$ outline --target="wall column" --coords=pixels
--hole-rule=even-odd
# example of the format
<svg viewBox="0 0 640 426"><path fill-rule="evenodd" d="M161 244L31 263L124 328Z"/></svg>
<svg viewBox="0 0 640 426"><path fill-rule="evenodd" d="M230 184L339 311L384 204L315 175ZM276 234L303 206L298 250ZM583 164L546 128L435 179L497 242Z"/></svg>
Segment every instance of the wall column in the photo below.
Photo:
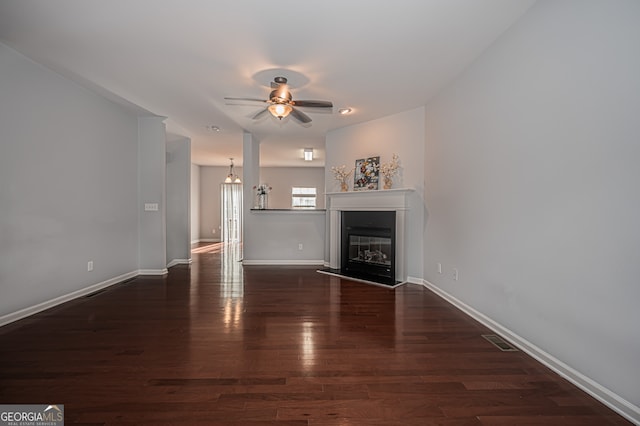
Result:
<svg viewBox="0 0 640 426"><path fill-rule="evenodd" d="M257 242L256 238L260 233L254 215L252 215L250 210L254 207L255 200L253 187L259 185L260 175L259 163L260 159L260 145L259 141L255 140L252 134L245 132L243 135L243 165L242 169L243 175L243 234L242 238L243 242L243 259L253 259L252 250Z"/></svg>
<svg viewBox="0 0 640 426"><path fill-rule="evenodd" d="M190 211L191 204L190 200L191 192L190 188L191 182L191 141L188 137L174 141L168 142L166 148L166 239L166 258L168 262L168 267L178 264L191 264Z"/></svg>
<svg viewBox="0 0 640 426"><path fill-rule="evenodd" d="M139 273L145 275L162 275L167 273L166 250L166 203L165 199L166 187L166 131L164 122L165 117L139 117L138 122L138 185L139 231Z"/></svg>

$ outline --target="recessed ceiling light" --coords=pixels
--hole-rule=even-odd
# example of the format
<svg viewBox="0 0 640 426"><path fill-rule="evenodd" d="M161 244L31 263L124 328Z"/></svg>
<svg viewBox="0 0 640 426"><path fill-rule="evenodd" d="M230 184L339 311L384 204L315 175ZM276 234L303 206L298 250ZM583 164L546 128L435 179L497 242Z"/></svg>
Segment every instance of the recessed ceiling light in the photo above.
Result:
<svg viewBox="0 0 640 426"><path fill-rule="evenodd" d="M353 110L350 108L342 108L338 110L339 114L344 115L350 114Z"/></svg>
<svg viewBox="0 0 640 426"><path fill-rule="evenodd" d="M220 127L219 127L215 125L209 125L205 127L211 131L219 132L221 130Z"/></svg>

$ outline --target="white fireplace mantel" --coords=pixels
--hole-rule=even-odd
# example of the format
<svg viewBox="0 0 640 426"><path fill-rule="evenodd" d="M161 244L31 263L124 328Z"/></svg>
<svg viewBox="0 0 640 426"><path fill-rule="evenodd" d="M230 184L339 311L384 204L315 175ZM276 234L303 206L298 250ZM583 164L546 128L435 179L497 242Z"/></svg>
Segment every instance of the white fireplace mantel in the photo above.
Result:
<svg viewBox="0 0 640 426"><path fill-rule="evenodd" d="M357 191L326 193L327 201L327 209L329 213L329 267L333 269L340 269L341 249L340 239L341 227L341 211L396 211L396 280L403 282L407 280L406 231L406 213L409 208L409 198L414 189L410 188L400 188L387 190Z"/></svg>

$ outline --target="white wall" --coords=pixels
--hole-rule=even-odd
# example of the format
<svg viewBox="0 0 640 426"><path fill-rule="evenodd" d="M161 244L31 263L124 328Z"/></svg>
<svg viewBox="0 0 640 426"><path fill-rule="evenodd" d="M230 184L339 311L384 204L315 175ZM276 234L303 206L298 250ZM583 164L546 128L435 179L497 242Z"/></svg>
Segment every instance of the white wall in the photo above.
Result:
<svg viewBox="0 0 640 426"><path fill-rule="evenodd" d="M409 211L407 215L407 226L411 231L408 236L407 269L410 279L421 279L423 272L422 264L423 254L422 232L424 219L424 203L422 197L424 186L424 176L423 167L425 131L425 110L421 107L379 119L329 132L326 139L326 163L325 182L327 192L336 192L340 189L331 172L331 166L345 165L349 168L353 167L357 159L375 156L380 156L381 163L390 162L394 153L398 154L401 165L400 174L394 180L393 188L415 188L415 192L411 197ZM350 179L349 189L353 189L353 174ZM382 178L378 186L382 189ZM328 262L328 252L324 258Z"/></svg>
<svg viewBox="0 0 640 426"><path fill-rule="evenodd" d="M428 215L425 237L424 277L437 288L505 328L517 338L533 344L571 378L640 423L640 284L640 193L638 189L640 148L640 54L640 2L634 1L540 1L426 110L425 193ZM460 280L454 283L451 272L454 266L460 270ZM442 262L445 272L438 275L435 263Z"/></svg>
<svg viewBox="0 0 640 426"><path fill-rule="evenodd" d="M291 191L292 187L313 187L317 188L317 201L316 208L320 209L324 209L325 176L324 167L262 167L260 170L260 183L267 183L273 188L268 197L268 208L288 209L291 208Z"/></svg>
<svg viewBox="0 0 640 426"><path fill-rule="evenodd" d="M31 61L12 49L0 43L0 206L0 323L16 319L12 314L119 276L138 270L138 200L137 196L138 122L135 115ZM94 271L87 272L87 262L94 261Z"/></svg>
<svg viewBox="0 0 640 426"><path fill-rule="evenodd" d="M166 158L166 179L167 231L166 258L169 266L181 263L189 263L191 259L190 238L190 196L191 190L190 186L191 180L190 174L191 170L191 141L187 138L168 142L166 147L167 151Z"/></svg>

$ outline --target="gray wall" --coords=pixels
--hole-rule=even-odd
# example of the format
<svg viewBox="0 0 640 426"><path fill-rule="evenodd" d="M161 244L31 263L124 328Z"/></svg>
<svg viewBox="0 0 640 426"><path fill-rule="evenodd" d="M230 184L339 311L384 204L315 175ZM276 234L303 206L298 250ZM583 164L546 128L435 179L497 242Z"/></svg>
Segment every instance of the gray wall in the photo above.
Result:
<svg viewBox="0 0 640 426"><path fill-rule="evenodd" d="M167 148L163 119L132 105L122 106L73 83L0 43L0 182L0 325L7 323L142 273L161 274L166 272L167 259L187 261L190 257L189 236L189 190L190 150L188 140L179 141ZM158 211L144 211L144 203L158 203ZM166 162L168 149L170 161Z"/></svg>
<svg viewBox="0 0 640 426"><path fill-rule="evenodd" d="M259 166L260 142L250 134L246 132L243 136L243 181L246 188L244 192L243 219L244 230L243 239L243 264L323 264L325 224L325 216L324 211L292 211L280 212L267 210L263 211L251 211L255 198L253 190L246 190L264 181L260 178L261 170Z"/></svg>
<svg viewBox="0 0 640 426"><path fill-rule="evenodd" d="M3 316L31 307L138 269L138 200L137 195L138 125L137 116L44 68L0 43L0 194L0 324ZM92 260L95 264L92 272L87 272L87 263Z"/></svg>
<svg viewBox="0 0 640 426"><path fill-rule="evenodd" d="M640 225L640 192L637 187L640 180L640 77L640 1L557 1L540 1L426 110L425 194L428 216L425 232L424 276L430 283L566 365L565 373L619 407L631 404L626 412L640 422L640 308ZM454 283L451 272L454 266L460 270L460 280ZM444 274L437 274L436 263L443 263Z"/></svg>
<svg viewBox="0 0 640 426"><path fill-rule="evenodd" d="M166 200L166 129L163 117L143 117L138 119L138 185L139 227L138 231L139 241L139 267L144 274L155 275L161 275L167 273L166 230L166 215L167 211ZM149 203L158 205L156 210L147 210L145 205Z"/></svg>
<svg viewBox="0 0 640 426"><path fill-rule="evenodd" d="M318 208L324 208L324 168L285 167L283 168L260 168L260 177L259 181L268 183L273 187L273 191L269 194L269 208L291 208L290 190L292 186L316 186L318 190ZM229 171L229 167L203 166L198 166L200 178L198 182L199 188L199 234L197 238L192 237L192 241L199 240L220 240L220 185L226 177ZM243 178L244 190L253 195L252 184L246 184ZM234 172L242 177L243 173L243 167L234 167ZM256 200L254 199L249 207L254 207Z"/></svg>
<svg viewBox="0 0 640 426"><path fill-rule="evenodd" d="M199 234L200 236L200 166L191 163L190 184L190 237L191 243L195 243L200 239Z"/></svg>
<svg viewBox="0 0 640 426"><path fill-rule="evenodd" d="M191 260L190 239L190 210L191 158L190 139L185 138L167 143L166 174L167 186L166 190L167 214L167 233L166 258L169 266L179 263L187 263Z"/></svg>
<svg viewBox="0 0 640 426"><path fill-rule="evenodd" d="M260 183L267 183L273 188L268 197L268 207L272 208L287 209L291 208L291 191L292 187L313 187L317 188L317 201L316 208L320 209L324 209L324 198L325 186L324 167L260 167Z"/></svg>
<svg viewBox="0 0 640 426"><path fill-rule="evenodd" d="M410 281L421 281L423 270L422 266L423 252L422 232L424 217L424 204L423 200L424 176L423 168L425 129L425 108L421 107L378 119L328 132L326 140L326 170L325 174L327 193L340 191L330 167L344 165L353 169L356 159L380 155L381 164L390 162L394 153L398 154L401 167L400 173L394 180L393 188L412 188L416 190L410 197L410 209L407 214L407 227L410 231L407 236L407 270ZM353 173L349 181L349 189L353 189ZM328 248L325 254L325 261L329 263ZM381 191L383 184L381 178L379 187Z"/></svg>
<svg viewBox="0 0 640 426"><path fill-rule="evenodd" d="M199 212L199 216L200 227L198 240L209 241L219 241L221 237L220 196L221 189L220 186L228 174L230 168L226 167L206 166L199 166L200 172L200 178L199 185L200 189L199 196L200 201ZM234 172L242 177L242 168L234 167Z"/></svg>
<svg viewBox="0 0 640 426"><path fill-rule="evenodd" d="M308 211L257 211L253 210L244 216L245 226L243 252L244 256L243 264L251 264L322 265L324 261L325 212L312 210Z"/></svg>

